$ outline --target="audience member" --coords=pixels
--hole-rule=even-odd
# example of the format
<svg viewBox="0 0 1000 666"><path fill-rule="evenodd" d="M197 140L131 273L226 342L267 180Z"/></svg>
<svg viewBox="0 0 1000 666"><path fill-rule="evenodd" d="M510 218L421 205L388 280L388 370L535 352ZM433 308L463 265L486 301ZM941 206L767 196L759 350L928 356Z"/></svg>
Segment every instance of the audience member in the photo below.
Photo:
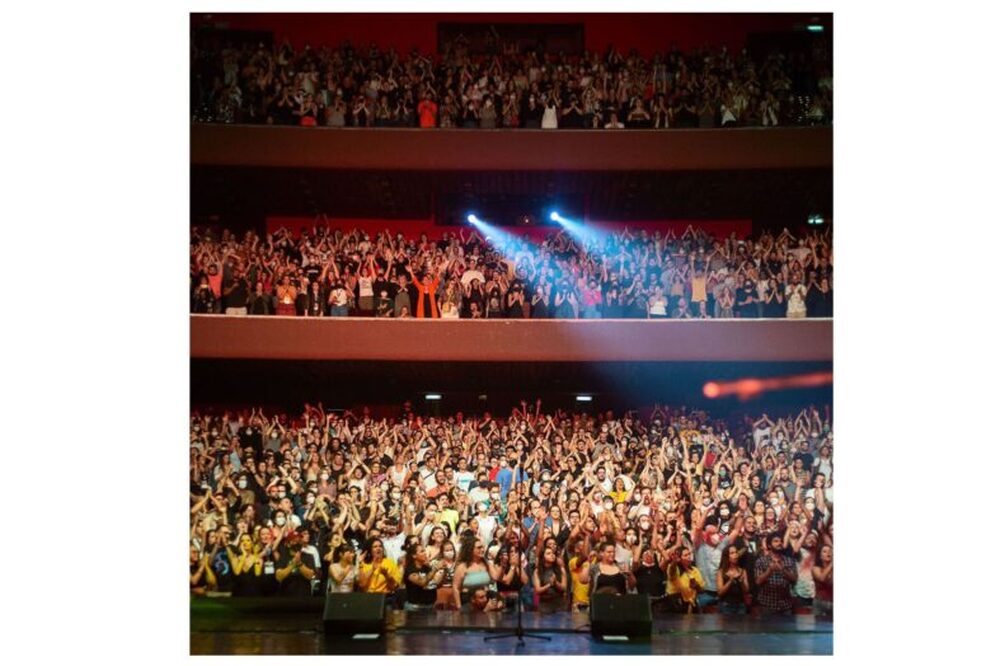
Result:
<svg viewBox="0 0 1000 666"><path fill-rule="evenodd" d="M190 441L191 521L190 582L191 594L274 595L301 596L357 590L383 594L396 607L483 610L511 608L520 594L528 609L585 611L593 594L649 593L658 611L788 613L798 609L824 617L832 614L833 528L833 467L830 413L811 407L785 417L713 419L705 412L656 406L644 415L547 413L524 401L507 416L423 418L408 410L399 419L373 419L367 411L326 413L321 406L307 405L302 415L266 414L261 410L218 416L192 415Z"/></svg>
<svg viewBox="0 0 1000 666"><path fill-rule="evenodd" d="M191 230L191 311L199 314L311 316L357 316L437 318L616 318L687 319L692 318L831 317L833 309L833 271L830 227L797 237L786 229L776 235L767 231L753 238L714 238L706 230L689 227L682 233L625 229L596 236L585 244L559 229L536 242L516 235L504 240L483 237L478 231L444 232L441 240L407 239L401 234L332 230L319 218L297 238L283 228L263 238L249 231L240 239L229 231Z"/></svg>

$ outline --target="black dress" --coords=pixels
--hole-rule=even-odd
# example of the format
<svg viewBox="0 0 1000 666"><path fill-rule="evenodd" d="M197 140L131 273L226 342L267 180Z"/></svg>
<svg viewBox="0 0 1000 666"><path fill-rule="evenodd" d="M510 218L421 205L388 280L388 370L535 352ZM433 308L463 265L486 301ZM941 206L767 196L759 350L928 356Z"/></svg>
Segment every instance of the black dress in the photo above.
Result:
<svg viewBox="0 0 1000 666"><path fill-rule="evenodd" d="M641 594L646 594L655 599L665 595L666 576L661 567L654 564L650 566L641 565L635 570L636 584L636 589Z"/></svg>
<svg viewBox="0 0 1000 666"><path fill-rule="evenodd" d="M254 566L250 566L248 570L234 576L233 587L233 597L251 597L262 596L263 593L262 576L256 575Z"/></svg>
<svg viewBox="0 0 1000 666"><path fill-rule="evenodd" d="M612 588L616 590L618 594L626 594L626 578L624 573L620 572L612 575L604 574L597 567L597 574L594 578L594 591L599 592L602 590Z"/></svg>

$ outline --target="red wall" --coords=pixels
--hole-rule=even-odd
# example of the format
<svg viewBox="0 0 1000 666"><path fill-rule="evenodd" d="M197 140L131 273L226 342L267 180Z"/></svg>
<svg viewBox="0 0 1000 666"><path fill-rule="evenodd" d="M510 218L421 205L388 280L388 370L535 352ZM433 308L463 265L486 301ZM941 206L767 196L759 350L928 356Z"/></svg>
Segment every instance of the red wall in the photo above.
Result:
<svg viewBox="0 0 1000 666"><path fill-rule="evenodd" d="M632 229L644 229L650 231L673 229L679 235L683 233L688 224L704 228L719 238L726 237L735 232L739 238L751 233L752 225L751 220L701 220L697 221L677 220L661 220L659 221L632 221L628 222L604 221L587 221L588 225L609 230L617 230L627 226ZM394 234L400 230L409 238L415 238L425 232L430 240L440 239L443 232L457 233L459 227L436 225L433 219L423 220L395 220L375 219L329 218L330 228L346 231L358 228L372 236L388 228ZM297 217L276 217L267 217L266 224L267 232L272 233L283 226L296 235L302 227L309 228L313 226L313 219ZM541 239L557 230L553 226L522 228L503 227L504 231L525 236L534 239Z"/></svg>
<svg viewBox="0 0 1000 666"><path fill-rule="evenodd" d="M313 360L473 361L523 362L536 361L578 362L635 361L828 361L833 353L831 319L631 320L593 320L499 319L469 320L256 316L239 317L191 315L191 358L217 358Z"/></svg>
<svg viewBox="0 0 1000 666"><path fill-rule="evenodd" d="M726 44L733 50L742 48L749 33L786 30L810 22L814 15L808 14L467 14L234 14L192 14L192 26L213 25L220 28L273 31L277 41L288 38L297 49L308 43L314 46L337 45L346 39L357 47L374 42L381 48L395 47L399 52L408 52L414 45L424 54L437 50L437 23L443 22L552 23L584 23L585 45L588 50L603 51L611 42L623 52L634 47L647 56L656 51L666 51L674 42L683 50L708 44L715 46ZM832 29L832 14L819 14L818 18L828 29Z"/></svg>

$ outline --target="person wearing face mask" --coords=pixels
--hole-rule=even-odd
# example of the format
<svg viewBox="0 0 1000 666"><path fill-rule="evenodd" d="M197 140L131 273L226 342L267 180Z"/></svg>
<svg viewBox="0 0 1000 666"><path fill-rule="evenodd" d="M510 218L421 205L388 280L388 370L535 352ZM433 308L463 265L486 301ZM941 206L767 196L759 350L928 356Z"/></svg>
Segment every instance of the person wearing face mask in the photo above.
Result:
<svg viewBox="0 0 1000 666"><path fill-rule="evenodd" d="M694 562L705 579L698 597L698 607L707 608L717 603L717 581L716 576L721 563L722 555L742 528L742 518L738 517L727 535L723 536L717 525L705 525L709 512L705 511L693 516L692 535L695 552ZM728 523L731 516L731 509L726 502L720 509L719 521Z"/></svg>
<svg viewBox="0 0 1000 666"><path fill-rule="evenodd" d="M478 524L477 535L484 543L491 543L497 528L498 524L495 512L491 512L491 505L486 502L480 502L477 506L477 512L476 519ZM500 502L499 491L495 489L494 493L496 497L494 507L498 507Z"/></svg>

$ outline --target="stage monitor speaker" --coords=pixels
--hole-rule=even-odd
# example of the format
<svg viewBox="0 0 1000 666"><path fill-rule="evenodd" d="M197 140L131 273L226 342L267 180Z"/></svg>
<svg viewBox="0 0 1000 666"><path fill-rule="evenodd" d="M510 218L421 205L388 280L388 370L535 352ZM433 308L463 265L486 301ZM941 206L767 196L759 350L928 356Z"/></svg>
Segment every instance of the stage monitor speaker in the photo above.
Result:
<svg viewBox="0 0 1000 666"><path fill-rule="evenodd" d="M383 634L385 629L385 595L374 593L340 593L327 595L323 618L324 630L329 635L351 636L357 634Z"/></svg>
<svg viewBox="0 0 1000 666"><path fill-rule="evenodd" d="M625 636L632 638L650 637L652 632L652 619L649 595L644 594L631 594L621 595L602 593L596 593L591 596L590 618L592 635L596 637Z"/></svg>

